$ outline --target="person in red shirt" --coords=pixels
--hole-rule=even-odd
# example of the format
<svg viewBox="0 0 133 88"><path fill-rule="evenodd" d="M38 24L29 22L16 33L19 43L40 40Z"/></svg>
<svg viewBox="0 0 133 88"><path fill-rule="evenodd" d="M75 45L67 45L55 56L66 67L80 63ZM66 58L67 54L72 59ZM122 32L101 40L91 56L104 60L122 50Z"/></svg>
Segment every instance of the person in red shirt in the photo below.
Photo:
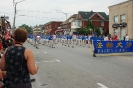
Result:
<svg viewBox="0 0 133 88"><path fill-rule="evenodd" d="M117 35L115 34L113 38L115 39L112 39L116 41L117 39Z"/></svg>

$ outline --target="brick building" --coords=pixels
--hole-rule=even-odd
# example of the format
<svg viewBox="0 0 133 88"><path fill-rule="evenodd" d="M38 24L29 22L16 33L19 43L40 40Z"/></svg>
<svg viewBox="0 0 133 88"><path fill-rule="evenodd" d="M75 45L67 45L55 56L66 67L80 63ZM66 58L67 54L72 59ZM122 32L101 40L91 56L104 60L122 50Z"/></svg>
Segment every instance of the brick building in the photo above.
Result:
<svg viewBox="0 0 133 88"><path fill-rule="evenodd" d="M79 27L77 28L82 27L82 28L85 27L87 25L88 19L92 22L93 25L99 28L102 33L104 28L104 31L108 31L109 29L109 19L108 14L107 16L105 12L98 12L88 11L90 12L79 11L77 17L76 16L77 24L75 24Z"/></svg>
<svg viewBox="0 0 133 88"><path fill-rule="evenodd" d="M55 34L55 32L58 28L59 26L60 28L60 24L63 22L61 21L50 21L52 22L47 22L49 23L44 24L44 31L48 33Z"/></svg>

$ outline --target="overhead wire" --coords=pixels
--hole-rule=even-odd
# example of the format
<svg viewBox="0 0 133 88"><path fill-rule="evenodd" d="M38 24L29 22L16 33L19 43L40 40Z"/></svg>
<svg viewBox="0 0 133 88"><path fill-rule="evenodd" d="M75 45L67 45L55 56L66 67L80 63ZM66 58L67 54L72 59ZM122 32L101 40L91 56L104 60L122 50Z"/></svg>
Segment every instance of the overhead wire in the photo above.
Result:
<svg viewBox="0 0 133 88"><path fill-rule="evenodd" d="M23 15L17 15L19 16L23 17L21 16L27 17L38 18L45 19L43 18L48 19L65 19L63 18L55 18L43 17L35 16ZM1 13L10 15L14 15L12 14L6 13L4 12L0 12Z"/></svg>

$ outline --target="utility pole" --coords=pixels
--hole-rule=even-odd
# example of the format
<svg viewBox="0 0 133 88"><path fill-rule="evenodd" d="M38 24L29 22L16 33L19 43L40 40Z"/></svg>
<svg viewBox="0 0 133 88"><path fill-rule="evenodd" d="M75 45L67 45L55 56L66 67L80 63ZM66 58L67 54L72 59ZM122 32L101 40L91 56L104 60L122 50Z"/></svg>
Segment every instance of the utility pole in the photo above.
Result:
<svg viewBox="0 0 133 88"><path fill-rule="evenodd" d="M66 15L66 21L67 19L67 15L68 13L63 12L59 10L55 10L58 11Z"/></svg>
<svg viewBox="0 0 133 88"><path fill-rule="evenodd" d="M13 0L14 12L14 16L13 25L13 31L16 27L15 26L16 16L17 12L16 8L17 4L23 2L25 0L23 0L19 2L14 2L16 0Z"/></svg>
<svg viewBox="0 0 133 88"><path fill-rule="evenodd" d="M16 14L16 7L17 3L15 3L14 12L14 16L13 25L13 29L17 28L15 26Z"/></svg>

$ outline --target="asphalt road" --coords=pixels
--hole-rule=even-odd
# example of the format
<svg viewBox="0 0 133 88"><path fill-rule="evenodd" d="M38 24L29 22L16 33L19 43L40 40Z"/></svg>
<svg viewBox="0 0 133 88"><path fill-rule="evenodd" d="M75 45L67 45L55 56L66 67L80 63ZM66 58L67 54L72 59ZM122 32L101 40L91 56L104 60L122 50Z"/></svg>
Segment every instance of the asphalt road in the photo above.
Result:
<svg viewBox="0 0 133 88"><path fill-rule="evenodd" d="M31 78L35 78L36 80L37 81L33 82L32 83L33 88L133 88L133 53L119 54L105 54L97 55L97 57L93 57L92 54L91 49L86 46L85 47L79 46L75 46L74 48L65 46L60 43L56 44L56 46L55 48L51 48L43 45L39 45L39 49L37 49L33 46L26 42L24 45L26 47L32 50L34 54L36 63L39 67L38 73L36 75L32 75Z"/></svg>

